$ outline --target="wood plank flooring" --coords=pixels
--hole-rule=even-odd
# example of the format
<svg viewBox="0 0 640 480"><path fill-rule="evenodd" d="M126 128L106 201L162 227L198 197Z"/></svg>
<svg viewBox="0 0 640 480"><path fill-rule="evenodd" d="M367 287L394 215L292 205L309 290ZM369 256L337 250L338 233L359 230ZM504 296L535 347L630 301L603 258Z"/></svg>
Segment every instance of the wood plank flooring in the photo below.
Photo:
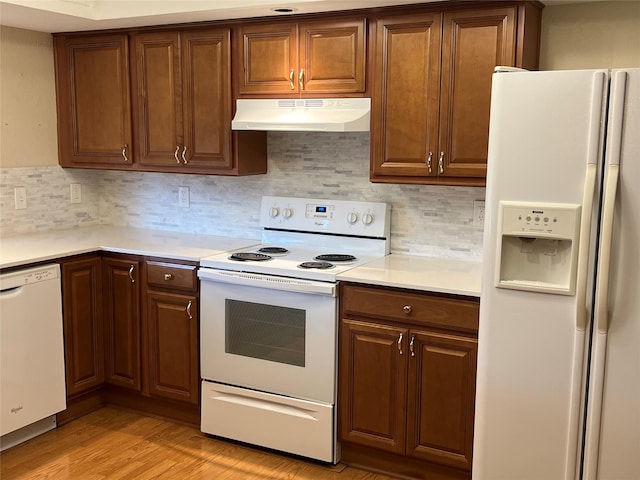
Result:
<svg viewBox="0 0 640 480"><path fill-rule="evenodd" d="M2 480L50 479L63 480L142 479L277 480L283 479L334 480L391 480L388 476L366 472L343 465L328 466L208 437L194 428L113 408L106 407L4 452L0 456L0 476Z"/></svg>

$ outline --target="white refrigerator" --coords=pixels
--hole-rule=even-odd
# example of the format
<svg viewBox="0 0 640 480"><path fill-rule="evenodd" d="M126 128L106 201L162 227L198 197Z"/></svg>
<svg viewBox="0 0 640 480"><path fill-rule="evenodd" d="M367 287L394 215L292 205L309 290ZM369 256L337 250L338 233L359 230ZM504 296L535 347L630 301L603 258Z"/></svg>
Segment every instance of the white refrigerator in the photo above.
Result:
<svg viewBox="0 0 640 480"><path fill-rule="evenodd" d="M480 314L478 366L472 477L476 480L557 480L563 479L640 480L640 69L529 72L504 69L493 75Z"/></svg>

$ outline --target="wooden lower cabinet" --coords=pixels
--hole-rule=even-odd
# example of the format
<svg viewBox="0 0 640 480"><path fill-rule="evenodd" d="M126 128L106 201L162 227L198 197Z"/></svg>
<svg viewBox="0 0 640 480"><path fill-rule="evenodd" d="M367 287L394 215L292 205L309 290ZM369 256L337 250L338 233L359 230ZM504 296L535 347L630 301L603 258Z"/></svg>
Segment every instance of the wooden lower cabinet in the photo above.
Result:
<svg viewBox="0 0 640 480"><path fill-rule="evenodd" d="M195 425L199 425L199 403L198 296L196 264L192 263L124 254L94 253L60 260L62 276L67 394L67 409L58 415L59 424L64 424L106 404L115 405Z"/></svg>
<svg viewBox="0 0 640 480"><path fill-rule="evenodd" d="M102 302L102 288L101 259L99 255L90 255L61 261L63 304L63 318L67 399L100 387L105 381L104 364L104 344Z"/></svg>
<svg viewBox="0 0 640 480"><path fill-rule="evenodd" d="M339 353L339 435L345 463L415 478L470 478L472 454L477 346L477 326L478 304L474 299L441 297L392 289L343 284L341 290ZM443 321L455 314L458 318L457 326L451 329L442 328ZM374 309L370 307L385 298L384 307Z"/></svg>
<svg viewBox="0 0 640 480"><path fill-rule="evenodd" d="M140 356L140 261L139 257L125 255L109 256L103 258L105 337L106 353L105 357L106 375L106 382L121 387L137 391L141 391Z"/></svg>
<svg viewBox="0 0 640 480"><path fill-rule="evenodd" d="M149 383L149 395L190 403L195 405L199 405L199 381L198 318L198 297L195 288L189 293L178 293L174 287L167 285L164 291L149 282L146 297L147 353ZM187 282L195 283L195 266L173 265L165 263L147 262L147 278L151 281L152 277L157 277L154 272L164 271L163 277L168 276L167 282L177 278L177 274L182 274Z"/></svg>

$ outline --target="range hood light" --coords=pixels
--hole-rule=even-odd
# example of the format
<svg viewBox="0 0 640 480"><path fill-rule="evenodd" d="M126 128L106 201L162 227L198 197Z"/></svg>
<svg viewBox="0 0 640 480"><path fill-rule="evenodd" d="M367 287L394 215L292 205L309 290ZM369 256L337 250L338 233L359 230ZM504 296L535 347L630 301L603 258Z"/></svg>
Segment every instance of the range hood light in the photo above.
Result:
<svg viewBox="0 0 640 480"><path fill-rule="evenodd" d="M334 98L332 99L238 99L235 117L232 121L232 130L275 131L357 132L365 132L370 131L370 116L371 98Z"/></svg>

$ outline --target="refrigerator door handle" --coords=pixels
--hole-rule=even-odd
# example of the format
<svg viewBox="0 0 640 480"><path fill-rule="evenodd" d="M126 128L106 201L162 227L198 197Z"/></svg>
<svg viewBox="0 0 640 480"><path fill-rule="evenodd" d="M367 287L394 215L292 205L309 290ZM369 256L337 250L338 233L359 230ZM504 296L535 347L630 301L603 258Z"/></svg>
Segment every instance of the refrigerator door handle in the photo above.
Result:
<svg viewBox="0 0 640 480"><path fill-rule="evenodd" d="M576 328L580 331L585 331L588 323L587 299L588 273L591 229L594 198L596 191L597 170L598 160L600 156L600 138L602 111L602 93L605 88L605 83L607 76L605 72L594 72L591 94L591 109L588 140L587 159L581 217L578 251L578 261L576 277Z"/></svg>
<svg viewBox="0 0 640 480"><path fill-rule="evenodd" d="M580 331L585 331L588 321L588 314L586 302L588 265L589 261L589 249L591 230L591 223L593 204L596 186L597 168L596 164L589 163L587 164L581 215L581 224L579 236L579 246L576 285L576 328Z"/></svg>

